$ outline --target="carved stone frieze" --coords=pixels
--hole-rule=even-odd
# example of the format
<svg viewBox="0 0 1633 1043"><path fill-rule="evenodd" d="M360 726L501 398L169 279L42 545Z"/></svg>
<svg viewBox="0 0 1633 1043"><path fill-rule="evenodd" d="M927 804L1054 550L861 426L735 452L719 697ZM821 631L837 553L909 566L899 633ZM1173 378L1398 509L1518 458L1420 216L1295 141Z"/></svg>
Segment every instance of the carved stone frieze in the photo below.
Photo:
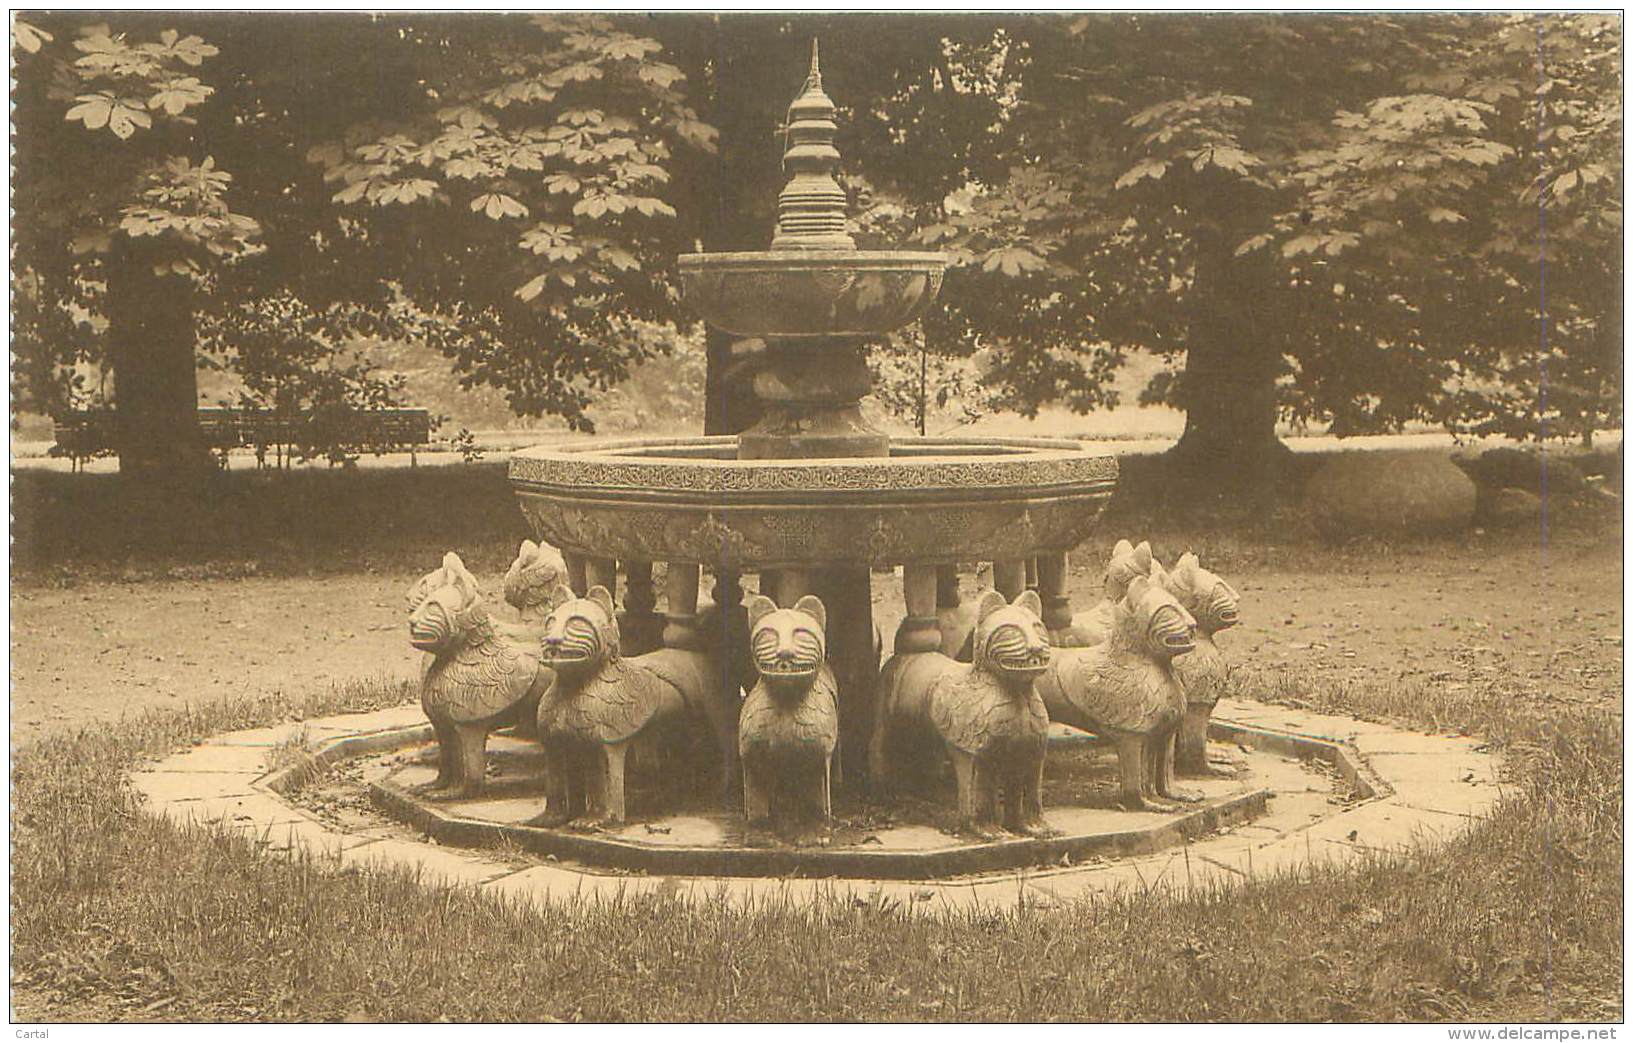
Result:
<svg viewBox="0 0 1633 1043"><path fill-rule="evenodd" d="M793 493L823 496L851 492L935 490L1038 489L1116 481L1117 467L1114 457L1096 455L1067 440L983 440L897 439L890 458L765 461L738 461L734 440L711 438L645 443L636 441L566 448L537 448L520 451L512 455L509 474L513 484L597 490L612 496L622 492L672 493L685 495Z"/></svg>
<svg viewBox="0 0 1633 1043"><path fill-rule="evenodd" d="M1069 550L1089 535L1115 484L1116 460L1093 455L1070 441L898 439L893 457L847 460L742 462L719 458L731 452L732 440L708 439L614 443L568 450L528 450L513 457L510 478L538 536L572 552L615 558L732 566L743 570L850 562L884 566L902 563L1013 559L1051 550Z"/></svg>
<svg viewBox="0 0 1633 1043"><path fill-rule="evenodd" d="M814 545L818 537L818 526L815 516L797 511L780 514L767 514L763 521L764 527L773 534L776 551L796 559L803 558Z"/></svg>

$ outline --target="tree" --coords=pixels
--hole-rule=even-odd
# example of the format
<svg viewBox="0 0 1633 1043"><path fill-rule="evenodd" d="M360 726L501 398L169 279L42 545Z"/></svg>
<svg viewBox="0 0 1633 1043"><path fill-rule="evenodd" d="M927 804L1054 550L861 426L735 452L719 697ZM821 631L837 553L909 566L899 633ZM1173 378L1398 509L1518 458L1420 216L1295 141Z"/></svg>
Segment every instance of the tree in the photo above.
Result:
<svg viewBox="0 0 1633 1043"><path fill-rule="evenodd" d="M108 314L106 354L117 374L123 459L135 467L165 470L196 466L204 455L195 413L191 297L215 261L239 257L255 248L260 226L227 204L231 176L207 156L195 161L172 150L183 149L190 110L206 101L214 89L191 74L219 51L198 37L167 29L145 38L115 34L104 24L82 25L72 46L78 57L45 55L58 33L18 18L13 27L14 50L35 63L51 61L50 74L20 75L15 101L19 131L13 204L20 216L12 263L30 291L26 345L37 349L20 373L34 391L57 396L69 390L52 361L72 363L91 350L83 336L63 337L65 329L87 324L92 307ZM68 127L41 128L53 116Z"/></svg>
<svg viewBox="0 0 1633 1043"><path fill-rule="evenodd" d="M235 372L242 384L236 398L221 404L271 413L301 435L295 444L278 450L283 463L323 457L332 464L355 462L363 448L353 443L358 425L349 422L352 412L395 406L407 382L403 373L381 373L366 349L354 343L335 343L326 332L336 324L319 315L307 302L287 291L263 293L202 313L197 334L204 360ZM258 455L264 459L266 445L256 445Z"/></svg>
<svg viewBox="0 0 1633 1043"><path fill-rule="evenodd" d="M1236 16L1177 18L1127 15L1041 20L1011 29L1019 87L1006 145L1012 171L919 217L921 239L951 251L959 266L947 281L941 340L994 355L990 374L1019 409L1056 399L1084 409L1106 401L1103 378L1134 347L1186 356L1184 373L1147 389L1147 399L1181 405L1188 421L1175 455L1195 479L1268 488L1284 451L1274 435L1277 418L1330 421L1337 433L1395 429L1410 420L1534 432L1536 412L1520 406L1529 354L1515 340L1541 298L1536 269L1536 162L1561 164L1548 186L1584 187L1565 242L1580 295L1554 345L1555 372L1590 372L1596 388L1610 388L1601 331L1620 331L1619 300L1604 277L1619 242L1619 174L1605 158L1620 151L1616 27L1607 20L1428 16ZM1545 122L1565 127L1568 157L1539 128L1522 101L1560 95ZM1537 47L1549 72L1538 88Z"/></svg>
<svg viewBox="0 0 1633 1043"><path fill-rule="evenodd" d="M466 381L504 387L519 414L555 413L587 429L586 408L662 342L636 335L635 322L673 319L677 293L667 273L674 255L689 246L670 198L671 164L677 150L712 151L715 133L684 100L681 70L664 60L663 45L600 16L548 16L527 18L473 17L409 23L402 31L428 72L421 97L386 120L378 116L307 152L323 168L349 249L375 254L374 268L396 287L412 328L447 353Z"/></svg>
<svg viewBox="0 0 1633 1043"><path fill-rule="evenodd" d="M1452 420L1464 430L1521 437L1574 436L1590 444L1594 429L1620 424L1622 400L1623 284L1620 263L1623 231L1622 38L1619 18L1588 16L1504 19L1484 49L1469 52L1464 64L1446 70L1445 85L1496 101L1499 137L1513 146L1516 160L1502 171L1501 198L1515 204L1493 208L1491 225L1470 240L1474 255L1485 265L1494 294L1481 304L1491 320L1491 356L1458 398Z"/></svg>
<svg viewBox="0 0 1633 1043"><path fill-rule="evenodd" d="M674 338L635 335L633 323L689 323L671 275L675 252L765 248L780 180L778 122L812 35L824 39L824 73L842 106L840 140L861 243L919 241L948 251L956 264L921 341L930 352L979 369L996 404L1026 412L1052 400L1085 410L1114 401L1107 377L1137 348L1185 357L1184 371L1145 392L1188 412L1178 456L1197 475L1266 484L1282 458L1276 419L1329 423L1340 433L1393 428L1413 419L1508 433L1590 429L1619 396L1620 296L1609 256L1620 238L1620 27L1604 19L1470 16L869 16L190 16L179 29L169 16L123 16L114 30L68 15L26 17L14 34L18 74L17 252L20 379L35 402L76 394L67 362L101 350L113 366L120 409L142 419L130 453L157 459L188 447L195 349L267 327L257 301L295 300L330 349L354 334L421 336L448 355L466 383L503 388L518 413L556 413L587 429L586 405ZM755 355L710 332L706 429L740 430ZM1539 358L1540 277L1537 216L1548 218L1548 349Z"/></svg>
<svg viewBox="0 0 1633 1043"><path fill-rule="evenodd" d="M334 219L313 189L322 183L291 146L307 134L322 134L333 120L345 126L379 99L413 93L412 70L393 64L386 23L363 15L263 19L196 13L181 15L124 13L115 24L75 14L30 14L14 21L14 278L32 287L33 306L20 315L24 364L14 369L13 398L21 405L54 412L66 405L74 363L93 363L112 373L121 469L144 478L192 478L209 469L196 418L201 316L212 312L216 331L251 297L294 292L323 313L333 336L344 337L346 321L380 318L383 308L329 311L334 300L383 302L385 289L372 272L323 247L321 227ZM65 323L77 336L61 336Z"/></svg>
<svg viewBox="0 0 1633 1043"><path fill-rule="evenodd" d="M150 475L193 473L204 456L198 435L195 366L202 348L230 367L268 361L267 338L288 340L287 358L305 366L358 336L418 336L442 348L470 381L503 385L518 413L555 412L583 425L583 407L650 350L651 341L623 335L642 316L672 317L675 294L657 264L687 245L662 194L671 142L706 146L712 131L680 104L678 69L653 58L661 45L592 16L552 20L496 16L188 16L185 36L161 15L126 15L115 28L69 15L28 16L17 27L18 270L28 275L34 324L20 343L35 350L14 388L23 402L48 410L63 406L71 363L90 360L113 370L123 469ZM378 391L363 368L341 367L353 397ZM60 337L63 323L106 336Z"/></svg>

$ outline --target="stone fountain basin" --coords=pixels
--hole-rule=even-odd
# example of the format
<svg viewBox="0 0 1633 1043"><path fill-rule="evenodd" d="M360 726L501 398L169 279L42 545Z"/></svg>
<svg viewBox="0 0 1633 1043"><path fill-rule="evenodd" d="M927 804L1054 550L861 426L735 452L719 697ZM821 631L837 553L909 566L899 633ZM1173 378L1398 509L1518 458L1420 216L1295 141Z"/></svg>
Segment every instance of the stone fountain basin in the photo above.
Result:
<svg viewBox="0 0 1633 1043"><path fill-rule="evenodd" d="M740 336L789 338L875 335L893 330L918 318L939 293L947 258L939 253L891 251L819 250L687 254L678 259L685 301L709 324Z"/></svg>
<svg viewBox="0 0 1633 1043"><path fill-rule="evenodd" d="M1129 812L1110 805L1116 778L1115 754L1104 748L1052 755L1045 769L1046 817L1059 836L982 840L950 832L955 820L948 777L923 792L880 804L845 797L835 804L835 823L827 844L798 846L764 837L751 842L739 811L718 810L698 792L712 793L714 787L686 765L652 766L630 783L640 807L625 824L590 831L525 825L540 809L545 757L536 744L504 733L489 737L491 775L486 793L463 800L440 800L414 791L435 776L435 743L412 743L362 761L358 775L374 808L449 847L508 847L591 866L677 875L790 876L920 880L1101 859L1117 859L1165 850L1266 816L1273 793L1320 789L1320 800L1339 789L1373 795L1359 786L1340 786L1329 774L1313 774L1303 765L1306 758L1332 763L1343 754L1335 747L1277 739L1274 748L1254 752L1229 725L1223 725L1216 750L1237 765L1238 777L1186 781L1204 799L1175 812ZM677 771L700 790L677 785Z"/></svg>
<svg viewBox="0 0 1633 1043"><path fill-rule="evenodd" d="M849 563L881 566L1014 560L1040 553L1068 551L1092 534L1097 516L1116 486L1116 458L1072 440L914 437L892 439L889 457L738 461L735 435L693 438L624 440L522 450L511 457L508 476L537 535L567 552L619 560L676 562L750 570Z"/></svg>

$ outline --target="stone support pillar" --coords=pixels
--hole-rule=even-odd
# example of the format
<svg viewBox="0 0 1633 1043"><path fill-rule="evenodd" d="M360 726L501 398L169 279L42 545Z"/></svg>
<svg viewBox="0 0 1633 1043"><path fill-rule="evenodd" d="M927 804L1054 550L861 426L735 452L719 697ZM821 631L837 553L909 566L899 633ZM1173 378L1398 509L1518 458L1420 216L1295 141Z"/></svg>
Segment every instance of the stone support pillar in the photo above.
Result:
<svg viewBox="0 0 1633 1043"><path fill-rule="evenodd" d="M762 593L769 597L781 608L790 608L798 599L815 591L814 581L810 571L799 569L783 569L762 573L761 579Z"/></svg>
<svg viewBox="0 0 1633 1043"><path fill-rule="evenodd" d="M663 616L656 611L657 596L654 584L652 563L647 561L627 561L622 563L625 579L625 594L622 612L619 619L624 654L641 654L660 647L665 623Z"/></svg>
<svg viewBox="0 0 1633 1043"><path fill-rule="evenodd" d="M894 647L895 653L902 654L936 651L940 648L942 637L937 615L938 569L933 565L910 565L903 566L902 579L907 613L896 633Z"/></svg>
<svg viewBox="0 0 1633 1043"><path fill-rule="evenodd" d="M1070 626L1073 615L1068 587L1069 563L1065 552L1038 555L1037 562L1038 588L1042 602L1042 617L1046 627L1052 632Z"/></svg>
<svg viewBox="0 0 1633 1043"><path fill-rule="evenodd" d="M661 641L665 647L696 650L703 648L703 639L698 627L697 617L699 596L700 566L693 564L671 562L666 566L664 628Z"/></svg>
<svg viewBox="0 0 1633 1043"><path fill-rule="evenodd" d="M871 728L881 652L873 622L870 569L865 566L834 565L825 568L815 576L817 597L821 598L827 611L828 662L835 675L839 691L840 728L837 778L846 789L857 792L866 782L866 751Z"/></svg>
<svg viewBox="0 0 1633 1043"><path fill-rule="evenodd" d="M996 590L1003 595L1006 601L1011 601L1025 590L1025 562L1021 558L993 562L993 583Z"/></svg>
<svg viewBox="0 0 1633 1043"><path fill-rule="evenodd" d="M612 597L615 604L619 602L617 587L617 570L615 560L610 558L591 557L586 561L586 579L588 587L600 586L605 588Z"/></svg>
<svg viewBox="0 0 1633 1043"><path fill-rule="evenodd" d="M583 597L587 592L589 586L587 572L587 560L584 555L568 552L563 555L567 571L567 584L576 596Z"/></svg>

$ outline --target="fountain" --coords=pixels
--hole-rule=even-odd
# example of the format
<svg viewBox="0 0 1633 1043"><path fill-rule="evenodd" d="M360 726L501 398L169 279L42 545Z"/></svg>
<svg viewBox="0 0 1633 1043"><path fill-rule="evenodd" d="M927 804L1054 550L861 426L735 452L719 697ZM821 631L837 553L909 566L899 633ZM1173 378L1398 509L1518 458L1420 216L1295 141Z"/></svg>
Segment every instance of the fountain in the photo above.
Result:
<svg viewBox="0 0 1633 1043"><path fill-rule="evenodd" d="M740 436L629 440L526 450L513 455L509 477L538 536L564 550L575 591L625 580L625 620L654 616L653 562L667 563L665 644L695 646L699 569L707 566L717 576L716 600L736 605L738 575L758 572L761 591L785 609L812 593L827 607L827 654L839 688L839 783L852 789L862 780L879 658L872 618L871 572L900 566L909 614L893 641L897 653L939 649L937 612L957 597L956 567L992 561L998 590L1012 599L1026 587L1025 562L1035 557L1045 620L1056 628L1070 623L1064 555L1089 535L1116 482L1116 461L1063 439L890 437L867 426L858 404L869 389L866 342L918 318L938 294L947 258L937 253L857 250L846 230L843 189L836 183L835 106L824 91L814 43L810 74L789 111L784 165L791 177L779 198L777 227L766 252L686 254L678 260L686 303L714 327L765 342L764 365L752 384L763 406L761 421Z"/></svg>
<svg viewBox="0 0 1633 1043"><path fill-rule="evenodd" d="M159 815L240 830L257 844L325 852L347 865L391 864L524 898L727 891L720 880L685 885L676 877L776 877L775 883L729 882L737 897L842 895L832 878L855 879L852 901L978 907L1165 886L1208 887L1362 853L1484 814L1498 798L1493 761L1470 740L1406 736L1388 727L1230 698L1215 707L1228 668L1211 635L1237 621L1236 592L1189 557L1168 572L1144 545L1118 544L1106 576L1106 602L1072 619L1065 554L1089 536L1116 480L1115 462L1068 440L887 438L862 421L865 341L917 317L938 292L944 261L938 254L857 251L845 233L833 117L813 51L810 76L790 112L786 166L791 174L769 251L683 256L679 265L690 305L715 326L765 340L761 423L741 436L595 442L516 453L509 476L537 535L565 554L525 541L502 586L519 619L489 613L481 586L454 554L409 589L409 639L427 654L419 704L223 734L132 777ZM899 567L906 611L884 666L872 619L871 583ZM994 586L960 609L959 569L990 562ZM702 569L715 575L714 607L701 603ZM743 604L743 576L757 574L759 592ZM1194 671L1170 666L1210 648Z"/></svg>
<svg viewBox="0 0 1633 1043"><path fill-rule="evenodd" d="M509 479L538 538L560 549L566 583L530 594L549 603L521 636L454 648L455 624L485 618L468 576L420 606L416 625L479 681L516 674L513 687L477 699L436 673L425 702L471 769L440 772L413 790L421 765L370 785L377 803L444 840L507 841L582 863L658 872L919 877L981 871L1160 846L1263 813L1267 793L1236 778L1218 779L1183 812L1169 796L1166 750L1186 708L1163 651L1134 634L1113 652L1051 651L1051 636L1073 628L1066 554L1089 537L1117 479L1116 461L1069 439L893 437L868 427L859 403L869 390L868 342L918 318L939 293L947 258L937 253L858 249L847 232L833 102L824 91L815 43L808 78L789 110L777 224L767 251L687 254L677 259L686 303L711 326L764 342L753 387L762 407L759 423L739 436L611 440L522 450L511 457ZM1052 717L1070 699L1113 710L1092 721L1122 725L1124 703L1140 720L1109 736L1124 751L1124 803L1144 811L1116 811L1113 772L1086 747L1045 764ZM900 570L905 615L886 650L872 619L875 576ZM508 716L532 717L516 732L495 737L496 785L484 788L476 742ZM960 570L989 564L993 588L960 609ZM526 543L513 574L543 567L555 583L555 560ZM1159 706L1121 682L1123 675L1158 678ZM528 679L533 657L554 678L542 693ZM961 627L971 628L970 662L943 653L962 644ZM950 763L957 797L923 797L940 788ZM683 785L679 771L707 766L710 774ZM711 607L700 590L705 569L715 578ZM744 576L756 576L758 592L745 604ZM1163 625L1188 620L1175 602ZM683 744L707 735L708 753ZM644 787L627 765L646 766Z"/></svg>

